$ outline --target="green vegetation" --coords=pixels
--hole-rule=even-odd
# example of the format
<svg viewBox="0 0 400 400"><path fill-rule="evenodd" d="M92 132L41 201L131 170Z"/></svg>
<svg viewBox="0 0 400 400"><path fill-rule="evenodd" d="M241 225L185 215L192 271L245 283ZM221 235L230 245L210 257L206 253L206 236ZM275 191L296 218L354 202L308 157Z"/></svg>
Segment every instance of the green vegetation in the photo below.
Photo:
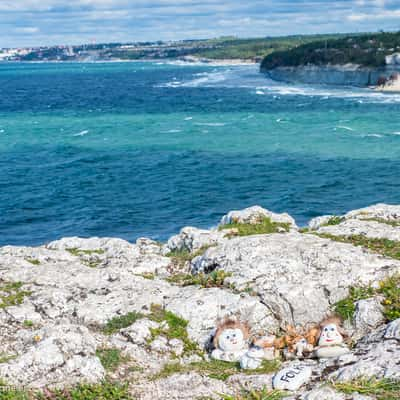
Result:
<svg viewBox="0 0 400 400"><path fill-rule="evenodd" d="M194 371L211 378L224 381L232 375L240 373L249 374L268 374L277 371L281 364L279 360L268 361L264 360L262 365L259 369L253 370L241 370L239 362L229 362L217 360L206 361L194 362L190 364L184 365L177 363L172 363L166 364L160 372L153 377L153 380L167 377L176 373L182 373L190 371Z"/></svg>
<svg viewBox="0 0 400 400"><path fill-rule="evenodd" d="M110 371L115 371L121 363L126 362L130 358L122 356L121 351L116 348L102 348L96 350L96 355L100 360L105 370Z"/></svg>
<svg viewBox="0 0 400 400"><path fill-rule="evenodd" d="M382 218L362 218L363 221L372 221L389 225L395 227L396 227L400 226L400 222L398 221L387 220Z"/></svg>
<svg viewBox="0 0 400 400"><path fill-rule="evenodd" d="M114 317L106 323L106 324L102 330L104 334L109 335L119 331L119 330L127 327L131 325L138 320L144 317L143 316L143 315L139 313L135 312L130 312L124 315Z"/></svg>
<svg viewBox="0 0 400 400"><path fill-rule="evenodd" d="M236 396L225 395L221 395L222 400L280 400L287 396L287 394L281 391L273 390L271 391L265 388L261 390L243 390L241 394Z"/></svg>
<svg viewBox="0 0 400 400"><path fill-rule="evenodd" d="M137 275L140 276L146 279L150 280L154 280L156 276L155 273L147 272L140 274Z"/></svg>
<svg viewBox="0 0 400 400"><path fill-rule="evenodd" d="M174 265L180 269L185 268L183 267L187 264L186 263L190 262L196 257L202 254L209 248L215 246L213 245L208 245L202 247L196 251L194 252L190 252L186 249L176 250L169 253L166 256L171 258L173 262Z"/></svg>
<svg viewBox="0 0 400 400"><path fill-rule="evenodd" d="M294 47L289 50L277 51L265 57L261 65L262 70L272 69L281 66L288 66L321 65L342 65L350 63L368 67L381 67L385 66L385 56L399 51L400 47L400 32L392 33L381 32L383 33L354 35L337 39L329 39L319 40L304 44Z"/></svg>
<svg viewBox="0 0 400 400"><path fill-rule="evenodd" d="M220 230L229 229L233 229L237 230L237 234L232 234L232 236L245 236L259 234L265 234L276 233L282 231L288 232L290 228L290 223L280 223L271 221L271 219L267 217L261 217L258 223L254 224L234 222L220 226L218 229Z"/></svg>
<svg viewBox="0 0 400 400"><path fill-rule="evenodd" d="M85 250L77 248L67 248L66 251L75 256L88 255L99 254L97 255L103 254L106 252L102 249Z"/></svg>
<svg viewBox="0 0 400 400"><path fill-rule="evenodd" d="M108 321L102 330L104 334L110 335L118 331L131 325L138 320L143 318L147 318L160 324L160 327L150 329L151 333L150 343L158 336L162 335L168 339L179 339L183 342L184 348L184 353L188 354L193 353L201 354L201 352L197 344L190 340L187 331L188 322L173 313L162 308L160 305L152 304L151 307L150 313L145 315L137 312L131 312L121 316L117 316ZM166 324L161 324L163 321Z"/></svg>
<svg viewBox="0 0 400 400"><path fill-rule="evenodd" d="M26 260L26 261L34 265L40 265L40 260L28 257L24 259Z"/></svg>
<svg viewBox="0 0 400 400"><path fill-rule="evenodd" d="M382 304L384 308L384 314L387 320L391 321L400 317L400 275L395 275L380 282L378 288L366 287L356 287L350 288L349 296L335 304L335 312L339 314L344 319L350 319L353 317L355 310L355 302L359 300L369 298L378 295L383 297Z"/></svg>
<svg viewBox="0 0 400 400"><path fill-rule="evenodd" d="M338 225L345 220L345 218L340 216L333 216L323 225L325 226L329 226Z"/></svg>
<svg viewBox="0 0 400 400"><path fill-rule="evenodd" d="M365 236L361 235L337 236L329 234L321 233L313 233L320 237L325 238L344 243L349 243L355 246L359 246L364 247L372 251L383 255L391 258L400 259L400 242L382 238L369 238Z"/></svg>
<svg viewBox="0 0 400 400"><path fill-rule="evenodd" d="M350 287L349 292L349 296L346 298L336 303L334 308L335 312L339 315L345 320L352 319L355 311L355 303L360 300L369 298L374 295L374 290L370 287L362 288L364 287Z"/></svg>
<svg viewBox="0 0 400 400"><path fill-rule="evenodd" d="M178 339L182 340L184 347L184 353L188 354L195 353L202 353L196 343L190 340L187 331L188 322L171 312L164 309L159 305L153 304L151 307L151 314L146 317L156 322L160 323L165 321L168 324L163 324L156 328L150 328L152 338L151 336L150 342L154 340L158 336L163 336L169 339Z"/></svg>
<svg viewBox="0 0 400 400"><path fill-rule="evenodd" d="M58 389L55 390L47 389L43 392L29 390L29 391L17 389L16 387L9 385L5 382L0 380L0 399L3 400L135 400L128 394L128 385L115 382L104 381L104 382L97 384L81 384L71 388L67 388L62 390Z"/></svg>
<svg viewBox="0 0 400 400"><path fill-rule="evenodd" d="M8 307L22 304L25 296L29 296L31 293L30 291L26 291L21 289L24 284L20 282L16 282L8 283L2 282L4 283L0 283L0 309Z"/></svg>
<svg viewBox="0 0 400 400"><path fill-rule="evenodd" d="M23 325L24 327L29 328L33 327L34 325L33 321L29 320L24 320Z"/></svg>
<svg viewBox="0 0 400 400"><path fill-rule="evenodd" d="M226 286L225 279L233 275L222 270L216 270L208 274L200 273L195 275L189 274L176 274L171 276L166 279L168 282L176 284L180 286L184 286L199 285L204 288L218 287L222 287Z"/></svg>
<svg viewBox="0 0 400 400"><path fill-rule="evenodd" d="M371 378L359 380L347 383L337 383L333 384L334 388L346 394L352 394L356 392L362 395L370 396L374 396L375 400L398 400L400 397L400 381L388 380L389 379L379 380Z"/></svg>
<svg viewBox="0 0 400 400"><path fill-rule="evenodd" d="M14 355L8 355L4 353L0 353L0 364L2 363L6 363L11 360L15 359L17 357Z"/></svg>

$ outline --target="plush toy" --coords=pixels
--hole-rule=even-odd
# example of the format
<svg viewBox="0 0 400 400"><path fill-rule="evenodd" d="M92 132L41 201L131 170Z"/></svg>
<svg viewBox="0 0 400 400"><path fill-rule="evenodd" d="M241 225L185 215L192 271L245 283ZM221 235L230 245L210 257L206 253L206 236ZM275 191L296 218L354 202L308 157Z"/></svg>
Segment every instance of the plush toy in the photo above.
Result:
<svg viewBox="0 0 400 400"><path fill-rule="evenodd" d="M215 348L211 354L211 358L226 361L239 361L243 355L247 352L249 335L250 330L247 324L242 322L230 319L226 319L218 325L213 342Z"/></svg>
<svg viewBox="0 0 400 400"><path fill-rule="evenodd" d="M240 365L242 369L256 369L261 367L262 363L265 358L265 353L263 348L257 346L253 346L241 357L240 361Z"/></svg>
<svg viewBox="0 0 400 400"><path fill-rule="evenodd" d="M286 329L284 335L278 338L271 336L261 338L255 341L256 345L263 347L266 351L271 348L282 351L286 359L290 360L307 357L312 353L313 349L317 342L319 334L319 329L313 325L308 328L296 328L289 325Z"/></svg>
<svg viewBox="0 0 400 400"><path fill-rule="evenodd" d="M341 327L341 320L335 317L333 318L329 318L321 322L320 327L320 334L318 344L318 346L315 350L315 355L319 358L329 358L338 357L345 354L349 353L350 351L346 344L344 342L345 333Z"/></svg>

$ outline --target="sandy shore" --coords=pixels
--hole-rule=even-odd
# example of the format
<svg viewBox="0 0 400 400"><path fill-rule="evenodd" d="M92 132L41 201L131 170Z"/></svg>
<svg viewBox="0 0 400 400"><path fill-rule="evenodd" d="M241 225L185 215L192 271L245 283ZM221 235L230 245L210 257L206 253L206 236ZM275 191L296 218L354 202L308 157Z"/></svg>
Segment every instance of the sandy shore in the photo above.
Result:
<svg viewBox="0 0 400 400"><path fill-rule="evenodd" d="M386 92L400 92L400 79L395 79L397 80L390 81L388 82L384 85L377 86L376 89L377 91Z"/></svg>

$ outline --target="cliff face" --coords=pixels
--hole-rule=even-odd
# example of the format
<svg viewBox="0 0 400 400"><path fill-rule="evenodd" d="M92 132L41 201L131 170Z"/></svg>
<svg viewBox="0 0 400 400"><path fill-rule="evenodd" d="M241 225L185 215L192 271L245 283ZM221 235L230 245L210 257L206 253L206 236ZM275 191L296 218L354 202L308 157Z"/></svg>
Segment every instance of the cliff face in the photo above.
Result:
<svg viewBox="0 0 400 400"><path fill-rule="evenodd" d="M319 84L355 86L364 87L377 85L379 79L383 77L389 78L392 73L400 71L400 67L391 66L384 68L364 68L353 65L339 66L309 66L287 67L277 67L273 69L262 69L260 70L273 80L294 83Z"/></svg>
<svg viewBox="0 0 400 400"><path fill-rule="evenodd" d="M301 327L320 321L335 308L336 303L348 297L350 287L370 287L361 297L349 299L346 331L355 345L346 356L326 360L313 357L295 361L285 361L282 366L291 368L299 362L311 369L307 386L298 387L289 399L345 399L327 382L348 382L359 378L400 379L400 305L394 297L393 281L388 292L382 283L400 273L400 207L381 204L350 212L343 216L322 216L311 221L307 232L298 228L293 218L286 214L277 214L259 207L230 212L222 218L218 229L206 230L187 227L164 244L141 238L134 244L116 238L66 238L37 247L0 247L0 380L11 385L42 390L50 386L69 387L82 382L97 383L107 379L124 382L129 393L116 397L89 396L84 398L171 400L205 398L220 399L222 393L233 398L245 388L259 390L264 387L271 389L278 362L253 371L240 370L236 363L216 364L209 359L209 345L219 319L234 316L247 321L253 335L278 333L289 324ZM355 394L346 396L346 400L364 398ZM52 394L39 398L48 400L56 398Z"/></svg>

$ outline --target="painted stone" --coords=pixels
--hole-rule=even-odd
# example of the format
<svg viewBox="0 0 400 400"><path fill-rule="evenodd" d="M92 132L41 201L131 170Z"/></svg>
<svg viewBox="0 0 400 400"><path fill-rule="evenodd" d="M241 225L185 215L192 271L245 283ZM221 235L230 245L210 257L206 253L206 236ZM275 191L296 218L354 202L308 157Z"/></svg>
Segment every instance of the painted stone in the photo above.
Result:
<svg viewBox="0 0 400 400"><path fill-rule="evenodd" d="M299 389L303 385L310 381L312 373L312 369L308 365L297 364L283 369L276 374L273 379L273 388L277 390L284 390L295 391Z"/></svg>

